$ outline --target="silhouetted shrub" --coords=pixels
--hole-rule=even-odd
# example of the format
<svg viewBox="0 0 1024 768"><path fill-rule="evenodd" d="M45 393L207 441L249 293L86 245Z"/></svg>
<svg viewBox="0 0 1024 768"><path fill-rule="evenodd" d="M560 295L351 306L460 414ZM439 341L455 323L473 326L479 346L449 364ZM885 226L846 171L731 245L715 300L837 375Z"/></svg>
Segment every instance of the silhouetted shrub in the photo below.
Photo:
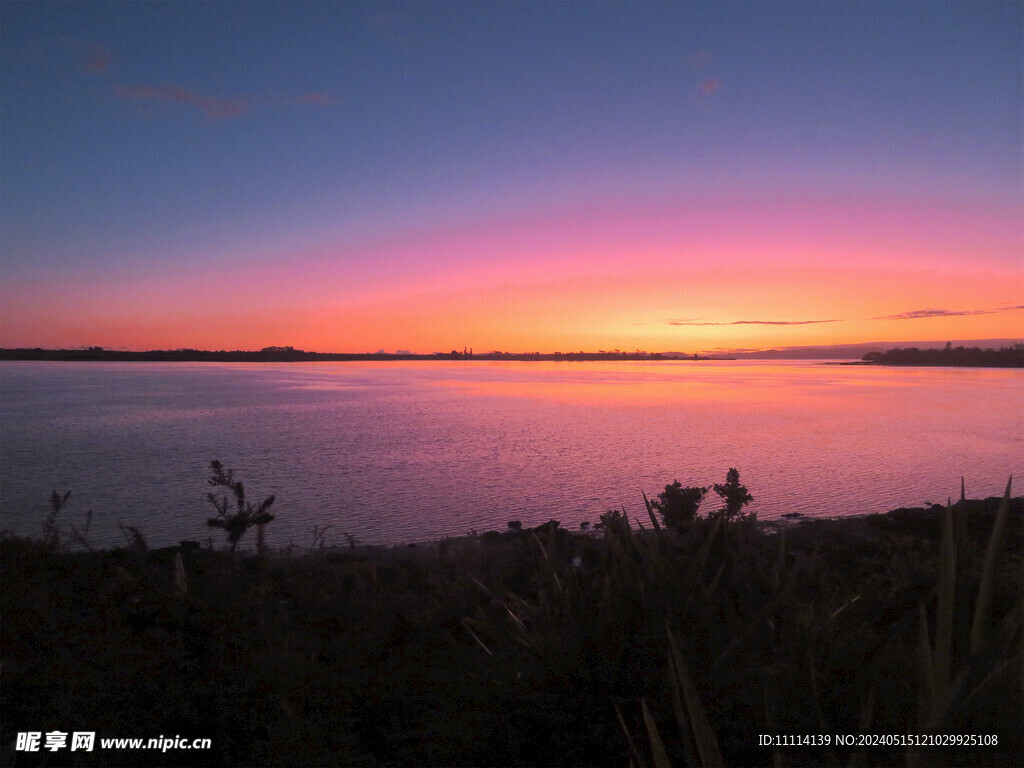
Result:
<svg viewBox="0 0 1024 768"><path fill-rule="evenodd" d="M628 520L624 512L612 509L602 514L595 528L599 530L612 531L617 531L623 528L628 529Z"/></svg>
<svg viewBox="0 0 1024 768"><path fill-rule="evenodd" d="M258 527L258 551L263 552L263 526L276 518L267 511L276 499L274 495L269 496L258 505L246 501L244 487L242 481L234 481L232 470L225 470L219 460L212 460L210 466L212 474L207 483L212 486L221 486L229 488L234 495L237 509L233 515L228 513L229 501L226 496L216 497L214 493L207 493L207 499L217 509L218 517L208 519L208 526L224 529L227 534L231 551L234 552L241 537L253 526Z"/></svg>
<svg viewBox="0 0 1024 768"><path fill-rule="evenodd" d="M61 495L54 489L50 500L51 510L44 521L42 541L44 547L50 551L56 551L60 545L61 541L60 529L57 523L57 518L62 508L66 503L71 494L70 490Z"/></svg>
<svg viewBox="0 0 1024 768"><path fill-rule="evenodd" d="M727 474L726 482L722 484L714 484L714 490L725 502L725 506L718 511L717 515L723 515L726 520L743 519L756 519L756 513L743 513L742 508L750 503L753 499L747 488L739 483L738 469L730 468Z"/></svg>
<svg viewBox="0 0 1024 768"><path fill-rule="evenodd" d="M662 515L665 527L676 527L697 517L698 509L709 488L705 487L683 487L677 479L673 484L666 486L664 491L650 504Z"/></svg>

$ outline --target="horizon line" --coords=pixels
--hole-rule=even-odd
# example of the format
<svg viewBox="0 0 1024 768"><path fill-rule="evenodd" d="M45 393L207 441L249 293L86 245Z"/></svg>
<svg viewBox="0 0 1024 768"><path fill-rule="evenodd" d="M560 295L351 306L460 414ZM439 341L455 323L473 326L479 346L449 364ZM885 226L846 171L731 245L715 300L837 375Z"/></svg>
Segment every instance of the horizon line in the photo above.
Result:
<svg viewBox="0 0 1024 768"><path fill-rule="evenodd" d="M750 355L764 353L778 353L814 350L848 349L879 345L958 345L987 343L1016 344L1024 343L1024 336L977 339L941 339L852 342L824 344L774 346L758 348L715 348L686 352L677 349L660 351L611 349L565 351L561 350L543 351L514 351L491 349L484 352L474 352L472 347L464 346L462 352L454 348L447 351L420 352L398 349L392 352L382 349L374 351L324 351L298 348L288 345L270 345L255 349L201 349L193 347L148 348L107 347L99 345L78 345L70 347L48 348L36 346L0 346L0 352L8 353L22 351L55 353L62 352L128 353L137 354L150 353L249 354L300 354L360 356L415 357L457 356L462 357L512 356L626 355L633 356L697 355L716 356L731 354Z"/></svg>

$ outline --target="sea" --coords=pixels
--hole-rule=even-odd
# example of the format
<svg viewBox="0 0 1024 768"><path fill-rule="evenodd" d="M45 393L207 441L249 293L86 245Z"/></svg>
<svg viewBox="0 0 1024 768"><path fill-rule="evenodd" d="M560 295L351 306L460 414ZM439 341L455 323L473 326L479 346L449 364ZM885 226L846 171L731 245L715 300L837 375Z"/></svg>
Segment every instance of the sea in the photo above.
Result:
<svg viewBox="0 0 1024 768"><path fill-rule="evenodd" d="M792 513L818 518L865 514L956 499L963 479L968 497L1001 496L1010 477L1024 483L1024 370L969 368L921 368L840 365L833 361L769 361L503 362L441 361L252 364L206 363L3 362L0 366L0 529L15 535L40 536L54 493L72 492L56 518L68 539L72 527L95 548L123 545L128 525L138 529L154 548L191 540L222 546L223 532L206 524L217 513L206 494L226 491L208 484L212 459L231 469L252 503L275 496L266 540L271 547L303 548L351 543L402 545L507 528L509 520L531 527L553 519L574 530L614 508L649 525L642 494L652 498L673 482L711 487L735 467L754 500L748 509L767 521ZM704 500L702 512L721 506L712 490Z"/></svg>

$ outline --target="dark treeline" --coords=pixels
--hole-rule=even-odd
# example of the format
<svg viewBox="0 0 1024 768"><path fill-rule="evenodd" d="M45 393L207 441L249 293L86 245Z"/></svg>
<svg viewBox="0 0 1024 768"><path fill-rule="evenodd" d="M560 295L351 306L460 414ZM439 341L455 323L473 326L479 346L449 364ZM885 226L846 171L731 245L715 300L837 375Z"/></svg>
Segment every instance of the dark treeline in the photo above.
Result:
<svg viewBox="0 0 1024 768"><path fill-rule="evenodd" d="M872 352L864 355L863 360L869 363L887 365L937 366L986 367L1024 367L1024 344L1015 344L1011 347L984 350L976 347L968 348L961 346L954 348L948 343L943 349L921 349L914 347L903 349L893 349L886 352Z"/></svg>
<svg viewBox="0 0 1024 768"><path fill-rule="evenodd" d="M536 361L569 361L686 359L703 360L725 358L691 355L610 351L562 353L513 353L497 351L476 354L464 351L437 352L432 354L344 353L323 353L306 351L289 347L267 347L257 351L216 351L188 349L138 351L110 350L98 346L82 349L66 349L52 350L37 348L0 349L0 360L47 361L198 362L310 362L333 361L488 360Z"/></svg>

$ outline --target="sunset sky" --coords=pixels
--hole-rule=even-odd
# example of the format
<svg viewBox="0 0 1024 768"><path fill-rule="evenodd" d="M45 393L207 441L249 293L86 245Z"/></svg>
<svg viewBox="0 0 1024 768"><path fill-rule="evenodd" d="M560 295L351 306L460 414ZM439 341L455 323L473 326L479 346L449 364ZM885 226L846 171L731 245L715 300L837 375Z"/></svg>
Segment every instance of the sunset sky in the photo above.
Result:
<svg viewBox="0 0 1024 768"><path fill-rule="evenodd" d="M3 3L0 16L0 347L61 347L251 349L277 344L324 352L438 351L712 350L877 341L1024 338L1024 5L1018 2L810 3Z"/></svg>

